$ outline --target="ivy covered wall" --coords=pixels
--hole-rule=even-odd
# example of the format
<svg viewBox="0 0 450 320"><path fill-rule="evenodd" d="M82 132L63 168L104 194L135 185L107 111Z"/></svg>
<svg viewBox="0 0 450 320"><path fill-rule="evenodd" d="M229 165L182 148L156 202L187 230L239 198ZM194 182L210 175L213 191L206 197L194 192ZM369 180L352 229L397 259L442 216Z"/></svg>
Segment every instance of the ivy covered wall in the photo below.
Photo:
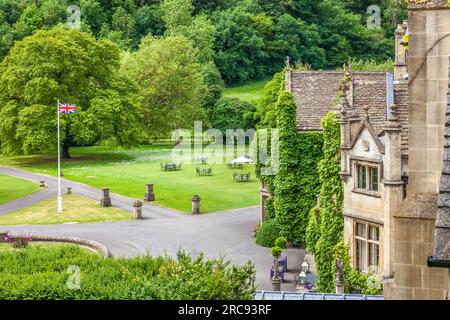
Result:
<svg viewBox="0 0 450 320"><path fill-rule="evenodd" d="M309 210L316 204L316 196L320 189L317 165L322 156L322 147L323 143L322 132L303 132L299 133L296 127L296 117L297 109L293 94L285 91L280 93L276 108L277 112L276 123L279 130L279 142L280 164L278 173L274 176L259 176L273 196L266 201L267 224L276 224L277 232L292 242L298 240L304 243L308 219ZM260 244L270 246L261 239ZM261 230L265 229L264 224Z"/></svg>
<svg viewBox="0 0 450 320"><path fill-rule="evenodd" d="M318 277L318 290L321 292L334 292L335 260L335 247L343 238L344 227L343 212L343 183L340 178L340 125L337 117L334 113L330 112L322 121L323 134L324 138L323 153L323 159L320 160L318 167L320 184L320 207L318 211L318 217L315 216L316 210L311 211L312 216L309 219L307 243L308 247L315 255Z"/></svg>
<svg viewBox="0 0 450 320"><path fill-rule="evenodd" d="M336 271L335 260L337 257L344 263L343 268L345 283L345 289L347 293L357 290L365 294L382 294L382 283L374 276L359 273L353 269L350 262L349 247L344 241L343 195L343 183L340 177L340 126L338 117L331 112L322 120L323 136L323 157L318 166L320 185L320 206L316 206L310 212L309 220L306 232L306 241L308 249L314 254L317 268L317 284L319 292L335 292L335 275Z"/></svg>

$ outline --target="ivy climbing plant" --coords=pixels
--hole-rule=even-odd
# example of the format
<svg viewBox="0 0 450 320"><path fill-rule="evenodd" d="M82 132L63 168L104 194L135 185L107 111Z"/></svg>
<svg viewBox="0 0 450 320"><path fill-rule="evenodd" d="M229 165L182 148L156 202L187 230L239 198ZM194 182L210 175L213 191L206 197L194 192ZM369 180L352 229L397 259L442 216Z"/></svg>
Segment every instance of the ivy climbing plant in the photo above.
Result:
<svg viewBox="0 0 450 320"><path fill-rule="evenodd" d="M272 188L274 217L276 221L280 235L285 237L290 241L300 241L304 243L309 210L314 206L316 200L316 195L320 186L318 179L317 163L322 158L322 134L318 132L299 133L296 126L296 121L297 107L292 93L283 91L280 94L277 104L277 126L279 130L279 151L280 159L279 170L273 180Z"/></svg>
<svg viewBox="0 0 450 320"><path fill-rule="evenodd" d="M318 218L315 217L316 211L314 210L310 212L315 216L310 217L307 234L308 234L307 242L308 248L314 252L316 261L318 276L318 288L320 292L334 292L334 279L335 267L334 263L335 255L335 247L343 238L344 223L343 222L343 184L340 178L340 163L339 159L340 145L340 127L338 119L335 114L330 112L322 121L323 135L324 142L323 147L323 157L319 163L318 167L320 184L320 205Z"/></svg>

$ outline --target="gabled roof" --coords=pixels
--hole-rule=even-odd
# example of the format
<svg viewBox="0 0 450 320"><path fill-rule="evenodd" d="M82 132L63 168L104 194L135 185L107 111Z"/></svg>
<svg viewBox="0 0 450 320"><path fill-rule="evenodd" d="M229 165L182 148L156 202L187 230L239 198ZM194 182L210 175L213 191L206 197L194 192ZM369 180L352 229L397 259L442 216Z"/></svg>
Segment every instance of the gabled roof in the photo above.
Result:
<svg viewBox="0 0 450 320"><path fill-rule="evenodd" d="M378 148L379 152L383 154L385 153L385 148L378 135L371 124L369 119L367 116L361 123L355 135L354 135L350 144L350 148L353 148L360 136L364 129L367 129Z"/></svg>
<svg viewBox="0 0 450 320"><path fill-rule="evenodd" d="M303 71L289 70L287 76L291 76L286 83L286 90L293 92L297 106L297 127L299 131L321 131L321 120L329 112L338 108L337 101L342 81L344 77L344 72L324 71ZM364 107L369 107L370 123L377 136L381 133L387 121L388 82L387 78L388 72L351 72L351 93L348 97L351 104L354 109L360 116L364 115ZM400 123L402 126L402 153L407 155L408 143L408 104L407 85L403 86L395 84L394 87L395 103L399 106L398 110Z"/></svg>

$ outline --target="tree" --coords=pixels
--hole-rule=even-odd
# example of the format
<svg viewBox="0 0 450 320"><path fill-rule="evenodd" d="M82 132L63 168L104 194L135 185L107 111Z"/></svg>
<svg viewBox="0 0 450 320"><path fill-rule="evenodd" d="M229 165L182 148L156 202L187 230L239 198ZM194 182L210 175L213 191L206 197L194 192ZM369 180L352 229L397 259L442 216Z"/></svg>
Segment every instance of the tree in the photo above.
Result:
<svg viewBox="0 0 450 320"><path fill-rule="evenodd" d="M221 73L224 79L227 83L238 82L242 82L250 79L264 76L263 69L259 67L267 56L267 52L264 50L265 46L264 40L255 28L253 18L255 14L247 10L243 3L235 7L221 11L215 12L212 17L215 26L217 30L215 46L216 49L215 62Z"/></svg>
<svg viewBox="0 0 450 320"><path fill-rule="evenodd" d="M255 106L251 103L242 101L236 98L221 98L210 112L210 119L212 127L225 133L227 129L243 129L244 131L255 128L255 119L254 121Z"/></svg>
<svg viewBox="0 0 450 320"><path fill-rule="evenodd" d="M167 136L171 131L181 128L192 128L195 120L206 120L206 112L200 107L203 99L202 94L205 90L201 67L197 58L198 52L186 38L179 36L173 36L159 39L149 35L143 39L138 51L125 57L122 65L123 71L138 82L140 90L140 98L142 121L147 129L150 136Z"/></svg>
<svg viewBox="0 0 450 320"><path fill-rule="evenodd" d="M194 7L191 0L164 0L161 4L161 9L163 13L163 17L166 27L166 35L171 36L184 36L192 42L193 46L199 50L199 59L201 63L209 62L212 61L214 50L214 43L216 30L212 23L204 13L197 16L193 16Z"/></svg>
<svg viewBox="0 0 450 320"><path fill-rule="evenodd" d="M204 98L202 106L206 109L211 109L221 97L222 95L224 84L220 72L216 66L213 61L211 61L206 63L202 64L202 72L204 80L205 85L206 85L205 89Z"/></svg>
<svg viewBox="0 0 450 320"><path fill-rule="evenodd" d="M16 43L0 65L0 139L0 149L4 154L43 152L53 151L56 147L56 103L58 98L64 102L77 104L76 115L61 115L61 140L64 156L70 157L69 148L74 145L95 143L105 139L115 138L119 144L126 146L134 143L136 134L136 109L132 101L133 83L118 74L119 64L119 49L109 41L96 41L91 35L75 30L67 30L57 27L47 31L39 31Z"/></svg>
<svg viewBox="0 0 450 320"><path fill-rule="evenodd" d="M280 72L275 74L272 80L267 83L264 87L263 94L257 103L257 113L259 120L260 118L259 126L265 128L276 128L277 124L277 106L278 98L281 92L284 91L284 77L285 71L284 69Z"/></svg>

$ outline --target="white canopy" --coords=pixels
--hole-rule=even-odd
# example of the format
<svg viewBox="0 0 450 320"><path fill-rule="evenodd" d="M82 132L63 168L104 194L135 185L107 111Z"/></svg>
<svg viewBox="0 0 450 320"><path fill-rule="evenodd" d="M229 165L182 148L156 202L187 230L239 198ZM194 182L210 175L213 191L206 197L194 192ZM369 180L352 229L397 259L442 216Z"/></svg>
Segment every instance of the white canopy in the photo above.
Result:
<svg viewBox="0 0 450 320"><path fill-rule="evenodd" d="M242 156L240 157L238 157L238 158L231 161L229 162L232 163L236 163L241 164L246 163L250 163L254 162L252 160Z"/></svg>

